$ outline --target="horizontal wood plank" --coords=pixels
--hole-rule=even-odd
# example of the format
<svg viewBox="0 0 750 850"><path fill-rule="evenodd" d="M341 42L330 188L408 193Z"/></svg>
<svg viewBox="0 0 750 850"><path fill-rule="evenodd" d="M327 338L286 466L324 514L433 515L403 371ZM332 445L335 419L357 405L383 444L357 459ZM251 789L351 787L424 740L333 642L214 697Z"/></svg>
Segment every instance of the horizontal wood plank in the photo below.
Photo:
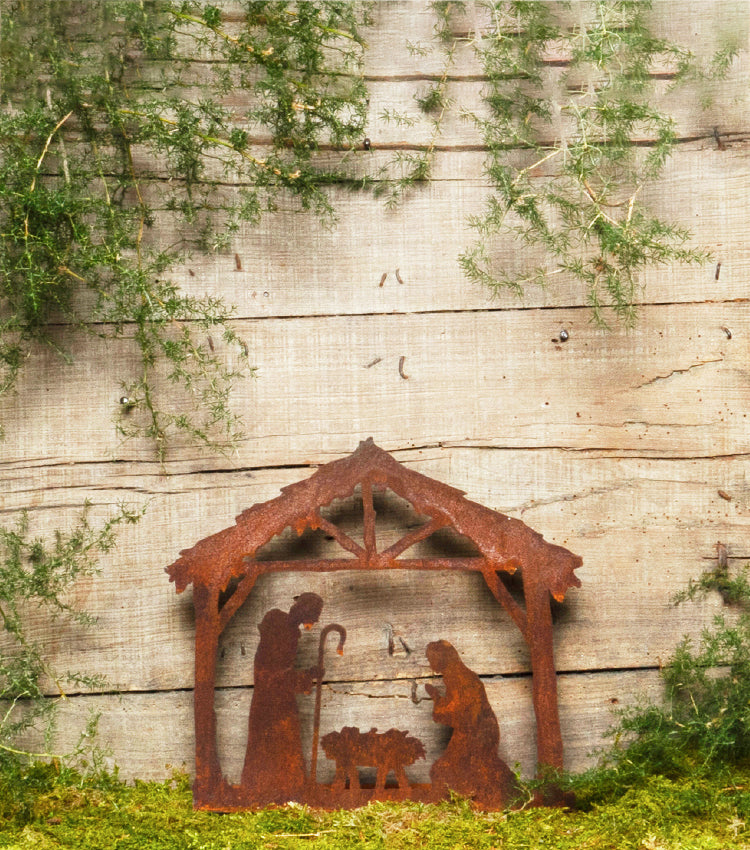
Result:
<svg viewBox="0 0 750 850"><path fill-rule="evenodd" d="M408 2L376 2L373 6L374 25L367 30L367 70L371 75L392 76L423 72L439 77L444 71L444 57L433 39L436 16L427 4ZM740 42L747 35L750 15L747 5L739 0L689 0L678 5L670 0L655 0L647 20L655 35L685 46L699 56L706 57L730 43ZM481 3L467 4L467 14L456 16L456 34L472 35L476 31L487 32L490 22L490 13ZM481 73L481 67L474 55L471 42L460 46L455 62L454 73L468 75ZM590 9L587 3L574 3L569 10L555 9L570 27L579 26ZM549 61L560 61L568 58L553 45L546 57ZM427 50L423 54L410 49L410 44ZM241 10L236 9L233 16L238 17Z"/></svg>
<svg viewBox="0 0 750 850"><path fill-rule="evenodd" d="M556 664L561 671L655 667L667 659L684 633L696 637L722 607L718 597L673 608L671 598L689 580L715 564L717 540L726 544L734 570L750 557L747 543L750 507L746 462L731 458L686 459L629 457L624 453L466 448L437 448L397 451L396 457L420 472L465 491L471 499L523 520L550 540L582 556L581 588L570 590L563 605L555 607ZM309 475L312 469L249 469L230 472L187 472L162 477L156 465L142 464L120 469L115 465L89 464L7 470L6 523L15 509L30 507L32 528L37 534L66 525L86 495L94 499L92 521L112 511L119 501L150 505L139 526L123 528L117 548L102 559L102 575L78 582L72 601L99 617L98 627L88 631L51 620L39 611L30 613L31 636L43 643L55 668L108 674L113 685L125 691L166 690L193 686L193 615L190 591L178 596L163 570L183 549L231 524L242 509L276 496L280 488ZM218 680L225 686L251 685L259 620L272 606L287 610L294 595L304 590L319 592L326 602L321 623L340 622L350 631L345 656L332 662L329 673L334 680L407 679L429 674L424 649L428 641L444 637L459 647L469 665L486 675L528 671L528 654L520 636L477 575L394 571L387 573L276 574L263 577L222 637ZM408 517L397 510L381 511L377 537L386 543L400 534ZM300 664L313 664L317 651L317 629L300 643Z"/></svg>
<svg viewBox="0 0 750 850"><path fill-rule="evenodd" d="M438 81L447 78L445 93L453 105L445 111L437 142L453 146L481 144L481 134L473 122L461 119L462 113L486 114L481 95L486 85L484 68L475 48L476 33L487 33L494 27L489 10L482 4L468 4L466 14L459 13L455 21L455 33L459 36L452 59L448 59L434 28L438 19L428 4L381 2L373 4L373 26L366 29L362 72L368 87L369 98L366 132L375 146L434 144L433 116L424 116L415 99ZM693 82L672 89L675 64L658 58L650 69L655 76L651 105L673 116L677 135L682 138L712 135L714 126L729 134L746 127L747 103L744 93L750 78L750 66L746 52L750 14L746 5L736 0L711 0L703 3L695 2L676 8L668 2L657 2L649 18L654 34L693 52L698 60L707 64L714 53L730 46L740 49L725 79ZM186 77L197 86L182 93L188 99L197 100L203 95L197 84L211 72L215 56L207 63L208 55L190 39L184 39L184 48L195 62ZM557 41L545 53L545 93L554 93L558 78L565 72L570 50ZM224 104L235 110L241 126L249 103L248 93L238 85L225 97ZM560 18L570 31L577 30L591 12L589 4L577 3ZM244 13L239 9L224 9L230 31L237 32ZM139 79L160 81L160 69L156 62L150 70L147 65ZM565 134L564 123L558 126L553 122L542 129L553 139ZM384 119L384 113L399 114L409 119L409 126ZM252 139L267 139L267 133L250 127ZM645 130L639 139L649 138Z"/></svg>
<svg viewBox="0 0 750 850"><path fill-rule="evenodd" d="M413 77L420 74L440 78L445 70L445 57L435 33L437 16L427 3L401 2L394 0L378 0L369 6L373 24L361 30L365 40L364 58L366 75L371 78ZM689 49L699 57L706 58L729 44L742 43L742 36L747 32L750 13L742 0L689 0L677 6L670 0L655 0L647 19L653 34ZM483 69L473 50L476 36L490 33L494 27L491 12L484 3L467 3L465 10L452 9L452 33L459 39L451 74L459 78L481 75ZM591 5L576 2L567 9L558 4L555 14L560 23L570 31L578 28L592 16ZM238 35L246 15L242 3L224 1L221 7L226 32ZM177 44L183 47L190 57L199 62L212 57L190 38L183 38L178 34ZM567 62L569 54L561 43L552 42L543 57L548 63ZM657 64L654 71L661 72L669 69L669 65Z"/></svg>
<svg viewBox="0 0 750 850"><path fill-rule="evenodd" d="M160 694L138 694L73 698L61 704L54 752L63 752L73 748L90 712L100 714L98 744L110 752L109 763L118 765L120 777L162 780L181 768L192 774L194 766L194 730L191 692L176 692ZM321 734L352 724L366 730L374 726L381 731L391 728L407 729L424 743L428 756L406 769L412 782L429 782L429 766L445 747L446 730L431 720L431 701L425 698L423 679L410 681L324 687L321 717ZM660 700L662 691L657 672L638 673L567 675L559 676L559 698L566 770L579 771L595 762L594 749L605 747L604 733L616 723L613 708L622 708L644 698ZM528 678L488 680L485 684L488 696L498 717L501 735L500 753L511 766L518 765L526 777L533 775L535 767L535 733ZM232 781L239 781L247 738L247 720L252 689L217 691L217 719L220 754L224 774ZM312 736L312 696L300 698L300 714L303 727L303 750L309 754ZM319 782L331 782L333 777L333 765L321 751L318 770ZM413 687L418 703L412 701Z"/></svg>
<svg viewBox="0 0 750 850"><path fill-rule="evenodd" d="M458 256L473 245L477 236L468 224L469 216L481 213L487 193L482 152L437 152L429 184L415 186L394 211L370 194L334 189L329 193L340 218L330 231L311 216L302 216L279 196L280 212L266 216L257 227L241 227L228 252L216 255L195 255L173 269L173 279L191 296L218 291L240 318L461 310L586 307L586 288L567 275L554 275L546 289L528 286L522 300L509 291L492 298L488 289L468 282L458 264ZM671 265L646 269L640 277L637 301L648 304L746 298L745 278L750 272L750 248L747 243L745 205L729 199L750 197L750 143L727 141L726 150L717 150L714 137L676 150L659 181L644 188L638 200L660 218L693 231L691 245L713 252L713 259L704 266ZM518 273L548 262L538 247L523 245L509 233L487 243L497 268ZM168 242L176 236L167 220L153 235ZM377 170L392 154L375 153L377 165L354 165L355 169Z"/></svg>
<svg viewBox="0 0 750 850"><path fill-rule="evenodd" d="M413 187L394 210L370 193L332 187L328 194L339 216L335 227L327 228L312 215L301 215L290 198L278 194L279 211L265 215L258 226L242 225L227 251L217 254L194 254L174 266L169 276L188 295L219 294L239 318L257 318L417 312L577 307L587 309L587 288L568 274L554 274L546 288L527 286L522 299L509 290L493 297L487 288L468 282L457 259L476 242L477 234L469 225L470 216L481 214L489 191L484 175L484 153L468 151L439 151L435 154L429 183ZM690 245L714 255L705 265L672 264L647 268L639 275L636 303L650 304L746 299L745 279L750 271L750 248L746 242L746 205L733 199L750 198L750 136L727 137L722 151L711 137L679 147L667 164L662 178L644 188L637 198L651 213L672 224L692 231ZM521 244L510 232L486 242L496 269L522 276L537 265L555 269L538 246ZM353 171L376 171L393 157L392 151L353 154ZM153 243L170 244L179 238L170 219L163 214L147 236ZM158 185L143 188L144 196L159 208L163 189ZM240 187L231 185L221 191L231 201ZM539 173L538 181L549 179L550 168Z"/></svg>
<svg viewBox="0 0 750 850"><path fill-rule="evenodd" d="M412 76L367 79L368 103L364 132L372 145L372 150L400 148L405 150L432 147L455 149L485 147L482 124L491 115L485 99L488 83L483 74L467 79L449 79L445 84L445 95L452 105L439 116L421 111L418 101L435 83L434 77L420 67ZM675 87L671 79L654 79L648 105L672 119L676 138L682 140L713 136L715 126L725 135L740 132L746 126L747 108L743 95L747 87L750 69L743 55L732 64L731 71L720 83ZM220 100L237 126L243 129L253 145L271 145L271 134L266 128L250 124L246 116L258 101L242 88L238 86ZM576 123L569 113L558 109L553 120L538 123L538 139L549 144L561 139L566 143L578 134ZM560 98L560 68L550 67L543 70L543 95L556 105ZM191 103L199 101L204 91L199 84L204 70L199 66L193 70L197 85L184 87L179 94ZM656 141L653 127L634 127L631 140L640 144ZM588 97L570 95L569 105L586 105ZM320 139L323 149L330 145L330 139ZM698 101L705 98L703 107Z"/></svg>
<svg viewBox="0 0 750 850"><path fill-rule="evenodd" d="M257 377L238 382L233 404L245 418L247 435L229 464L250 467L318 462L352 451L360 439L371 436L386 450L428 445L479 445L509 448L611 449L676 457L744 454L750 446L750 432L742 399L746 390L750 310L746 303L708 303L644 307L636 330L593 328L585 310L444 313L238 321L237 327L258 370ZM40 352L34 367L22 375L17 394L5 401L10 423L3 445L4 461L66 463L153 458L153 446L146 441L120 442L113 420L118 416L139 417L119 410L122 383L134 379L140 368L133 348L125 338L107 344L79 339L73 347L74 362L70 367L49 350ZM183 461L199 455L176 440L168 457ZM225 469L228 461L208 457L204 464ZM180 407L180 397L172 395L161 403ZM566 343L555 342L563 328L570 334ZM61 385L76 386L76 393L58 392Z"/></svg>

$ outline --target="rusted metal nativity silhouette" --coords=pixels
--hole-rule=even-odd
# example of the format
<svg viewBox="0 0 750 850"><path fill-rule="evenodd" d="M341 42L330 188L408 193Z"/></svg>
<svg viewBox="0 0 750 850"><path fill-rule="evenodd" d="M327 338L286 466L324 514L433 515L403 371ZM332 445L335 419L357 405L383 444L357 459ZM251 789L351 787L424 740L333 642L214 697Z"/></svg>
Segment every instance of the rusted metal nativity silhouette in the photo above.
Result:
<svg viewBox="0 0 750 850"><path fill-rule="evenodd" d="M403 729L363 731L350 725L320 736L321 689L325 678L324 654L329 636L338 637L337 650L343 653L347 635L343 626L333 622L320 630L317 663L304 670L296 666L301 629L319 623L325 602L317 593L303 592L290 601L288 610L271 609L258 625L260 636L254 660L254 680L244 767L238 785L224 778L218 754L215 690L219 638L264 573L290 571L298 573L346 570L446 570L480 572L492 594L519 630L529 650L535 718L538 769L563 767L563 756L553 649L551 598L561 601L569 588L581 585L574 572L582 560L564 548L547 542L524 523L468 500L463 493L404 466L368 439L352 455L323 465L309 478L284 488L279 496L243 511L234 525L197 543L166 569L179 594L192 584L195 615L195 694L196 771L193 802L197 808L225 811L293 801L327 807L355 807L373 799L443 800L452 791L469 797L480 807L499 810L512 802L516 784L514 774L499 754L500 729L480 676L462 662L460 650L444 639L429 642L425 649L426 661L442 683L426 685L434 721L452 730L446 748L429 768L430 783L411 782L405 769L426 756L424 743ZM345 550L348 557L265 560L256 557L260 549L289 526L301 535L306 529L321 529ZM380 552L377 547L373 493L387 489L409 502L426 521ZM445 527L472 541L477 556L407 557L407 550ZM351 497L357 491L362 494L362 546L320 512L335 500ZM309 769L303 748L297 695L316 692ZM336 766L332 783L319 783L317 766L321 750ZM501 576L520 572L523 600L516 600ZM363 783L358 769L375 768L375 782Z"/></svg>

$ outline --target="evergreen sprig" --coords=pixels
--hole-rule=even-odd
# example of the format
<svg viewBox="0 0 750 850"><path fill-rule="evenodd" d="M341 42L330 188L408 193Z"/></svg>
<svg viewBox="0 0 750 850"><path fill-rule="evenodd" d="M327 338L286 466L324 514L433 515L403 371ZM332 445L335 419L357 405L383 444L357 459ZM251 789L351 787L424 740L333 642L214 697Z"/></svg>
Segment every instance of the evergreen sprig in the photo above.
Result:
<svg viewBox="0 0 750 850"><path fill-rule="evenodd" d="M612 732L621 745L608 755L609 761L629 772L679 775L686 772L691 764L746 764L750 754L750 566L730 576L726 563L721 563L721 549L718 567L689 582L687 588L675 596L675 605L718 593L727 607L727 614L716 615L711 626L702 630L699 640L685 636L660 672L665 686L664 703L647 703L621 712L619 727Z"/></svg>
<svg viewBox="0 0 750 850"><path fill-rule="evenodd" d="M56 531L51 541L31 535L27 513L22 514L15 526L0 529L0 767L26 754L18 738L32 728L39 730L46 725L48 731L57 700L47 694L51 685L57 690L58 698L65 698L67 689L85 687L102 687L106 682L102 678L73 671L58 672L50 667L44 646L33 638L29 624L29 611L42 611L49 619L64 618L84 626L92 625L94 619L70 600L69 592L77 579L98 572L98 557L113 548L118 525L137 522L142 513L122 507L99 527L90 524L88 504L69 532Z"/></svg>
<svg viewBox="0 0 750 850"><path fill-rule="evenodd" d="M247 368L247 348L230 326L231 309L218 298L188 296L169 277L170 269L189 252L225 249L242 222L254 223L289 197L329 222L335 215L325 188L343 175L316 165L314 156L325 146L347 151L360 139L367 99L360 69L363 45L358 29L366 18L360 5L341 2L247 2L241 20L224 20L220 7L201 2L86 2L3 0L0 18L0 56L3 83L0 119L0 391L8 391L37 343L58 346L54 325L84 328L104 336L127 336L136 341L142 369L124 388L120 431L150 435L162 460L169 440L178 432L214 449L230 446L241 437L240 421L230 407L231 388ZM247 107L233 108L230 94L240 88ZM169 385L180 388L179 404L170 394Z"/></svg>
<svg viewBox="0 0 750 850"><path fill-rule="evenodd" d="M446 115L455 105L455 100L448 95L449 76L455 61L455 53L458 42L451 30L452 20L451 13L455 4L451 2L436 2L431 5L436 13L437 21L433 29L433 35L443 54L443 65L440 77L414 96L414 101L422 116L428 118L430 126L430 140L419 150L398 151L376 176L375 195L384 197L387 208L394 208L403 201L407 193L415 184L427 182L431 176L436 147L441 136ZM404 127L414 126L419 119L398 110L387 108L382 110L379 117L382 121ZM418 56L427 53L425 46L409 43L409 51Z"/></svg>
<svg viewBox="0 0 750 850"><path fill-rule="evenodd" d="M488 31L476 34L475 47L487 80L483 96L486 114L466 113L480 130L487 148L485 171L492 190L483 212L470 220L478 240L459 257L465 276L497 293L506 287L521 295L529 285L545 285L559 274L582 282L596 321L605 325L608 308L627 325L634 322L642 272L649 267L674 263L704 263L708 253L689 246L690 231L655 216L640 200L641 189L658 178L676 142L673 118L653 107L653 71L657 64L668 67L675 83L701 73L692 52L653 35L646 21L651 4L645 0L591 0L585 22L575 29L565 27L555 4L516 0L486 3L492 23ZM517 273L512 269L498 269L491 244L497 236L512 237L546 255L545 262ZM566 55L566 68L553 79L547 58L553 49ZM712 72L725 70L736 51L729 47L716 57Z"/></svg>

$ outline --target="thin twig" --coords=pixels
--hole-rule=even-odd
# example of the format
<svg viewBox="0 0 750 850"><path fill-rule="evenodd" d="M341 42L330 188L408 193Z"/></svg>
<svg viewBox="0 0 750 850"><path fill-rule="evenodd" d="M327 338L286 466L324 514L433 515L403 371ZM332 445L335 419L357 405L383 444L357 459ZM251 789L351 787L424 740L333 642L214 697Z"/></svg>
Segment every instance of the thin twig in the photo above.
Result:
<svg viewBox="0 0 750 850"><path fill-rule="evenodd" d="M73 114L74 110L71 110L57 123L49 135L47 139L41 154L37 162L34 177L30 187L30 191L34 191L39 170L51 144L52 140L57 132L63 125Z"/></svg>
<svg viewBox="0 0 750 850"><path fill-rule="evenodd" d="M557 148L542 158L530 165L520 171L514 181L516 184L520 178L527 173L543 164L545 162L561 153L563 149L561 148Z"/></svg>
<svg viewBox="0 0 750 850"><path fill-rule="evenodd" d="M322 831L311 833L274 833L266 834L263 838L317 838L326 834L330 834L334 833L334 830L320 830Z"/></svg>
<svg viewBox="0 0 750 850"><path fill-rule="evenodd" d="M203 141L209 143L232 150L232 151L260 168L272 173L277 176L282 176L289 180L296 180L300 175L300 171L284 173L279 169L268 165L266 161L255 157L245 151L240 150L231 142L222 138L201 133L196 131L195 135ZM137 117L148 117L146 114L135 110L120 108L119 111L124 114L128 114ZM158 115L158 120L167 125L176 127L179 126L177 121Z"/></svg>
<svg viewBox="0 0 750 850"><path fill-rule="evenodd" d="M64 140L61 136L60 143L60 148L62 155L62 165L64 177L66 184L70 184L70 178L67 155ZM53 107L50 88L46 88L46 99L48 107L52 110Z"/></svg>
<svg viewBox="0 0 750 850"><path fill-rule="evenodd" d="M39 759L60 759L60 756L52 753L36 753L14 748L4 744L0 743L0 750L2 750L14 754Z"/></svg>
<svg viewBox="0 0 750 850"><path fill-rule="evenodd" d="M215 26L210 25L204 19L193 16L183 12L178 12L169 8L169 14L178 19L197 24L211 30L216 35L227 42L244 49L251 54L255 53L255 49L250 45L244 43Z"/></svg>
<svg viewBox="0 0 750 850"><path fill-rule="evenodd" d="M628 206L628 212L626 218L626 225L630 223L633 214L634 206L636 198L642 187L643 186L638 186L638 187L630 198Z"/></svg>

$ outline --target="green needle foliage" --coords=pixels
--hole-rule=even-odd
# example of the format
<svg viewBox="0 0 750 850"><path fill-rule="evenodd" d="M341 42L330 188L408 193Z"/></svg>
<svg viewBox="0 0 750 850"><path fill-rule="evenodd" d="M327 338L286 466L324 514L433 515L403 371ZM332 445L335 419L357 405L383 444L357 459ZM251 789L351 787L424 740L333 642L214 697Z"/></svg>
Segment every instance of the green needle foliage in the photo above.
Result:
<svg viewBox="0 0 750 850"><path fill-rule="evenodd" d="M457 42L451 34L451 2L437 2L432 4L437 16L437 22L433 30L435 39L442 48L444 55L444 64L440 77L414 96L415 103L422 115L430 120L430 137L426 146L416 151L399 151L378 173L375 194L384 197L387 208L395 208L415 184L430 180L436 146L442 133L444 118L456 103L448 95L449 76L454 64ZM419 119L394 109L385 109L380 114L380 120L403 127L414 126ZM409 43L408 48L413 55L422 56L429 51L425 46Z"/></svg>
<svg viewBox="0 0 750 850"><path fill-rule="evenodd" d="M0 392L13 388L19 370L40 343L60 348L58 326L85 329L103 337L131 337L140 353L141 369L123 386L122 432L147 433L163 459L168 439L178 433L217 449L240 438L240 423L229 404L232 385L246 371L247 347L229 325L231 310L221 299L183 294L168 274L189 252L224 249L241 222L254 223L286 199L329 220L334 214L324 187L342 175L314 163L320 148L349 149L362 135L366 98L360 67L363 45L358 29L365 19L360 5L341 2L246 2L242 14L225 22L218 6L195 2L93 0L89 2L2 0L0 7L0 71L2 79L0 122ZM232 95L239 89L241 106L233 106Z"/></svg>
<svg viewBox="0 0 750 850"><path fill-rule="evenodd" d="M620 772L633 775L658 772L670 776L682 776L705 766L742 765L750 764L750 567L746 566L737 575L730 575L720 550L719 566L696 581L691 581L686 590L674 597L676 604L718 593L727 607L727 614L716 615L711 628L704 629L697 643L685 637L661 672L667 694L663 705L648 704L622 713L620 726L615 731L616 742L624 741L624 746L615 748L609 759Z"/></svg>
<svg viewBox="0 0 750 850"><path fill-rule="evenodd" d="M42 645L33 638L30 625L32 615L54 619L63 618L83 626L92 624L92 618L71 602L69 593L77 578L97 573L97 557L114 546L117 526L136 522L142 514L122 508L99 527L91 526L87 506L71 531L65 533L58 531L51 542L30 535L28 515L23 514L14 527L0 529L0 774L12 770L26 753L16 740L31 729L41 730L46 724L49 731L57 699L48 695L51 687L58 692L58 698L65 698L65 690L83 687L102 687L102 680L72 671L58 672L50 668Z"/></svg>
<svg viewBox="0 0 750 850"><path fill-rule="evenodd" d="M607 307L628 325L634 321L641 272L648 267L673 263L703 263L707 253L688 247L689 231L654 216L639 199L644 186L658 178L677 141L672 117L654 108L654 70L667 68L674 84L697 72L696 60L689 51L653 35L646 22L651 3L646 0L597 0L572 6L584 22L566 27L568 4L516 0L486 3L491 23L486 32L476 34L474 45L487 79L483 97L486 113L467 115L480 128L487 150L485 172L493 189L483 213L471 219L478 241L460 256L460 265L469 279L497 291L508 288L520 294L530 285L545 285L558 274L574 278L584 286L596 321L604 324ZM496 268L491 247L494 237L511 235L547 258L543 264L519 271ZM726 69L734 53L728 49L715 57L713 73ZM566 58L563 71L550 73L552 55Z"/></svg>

